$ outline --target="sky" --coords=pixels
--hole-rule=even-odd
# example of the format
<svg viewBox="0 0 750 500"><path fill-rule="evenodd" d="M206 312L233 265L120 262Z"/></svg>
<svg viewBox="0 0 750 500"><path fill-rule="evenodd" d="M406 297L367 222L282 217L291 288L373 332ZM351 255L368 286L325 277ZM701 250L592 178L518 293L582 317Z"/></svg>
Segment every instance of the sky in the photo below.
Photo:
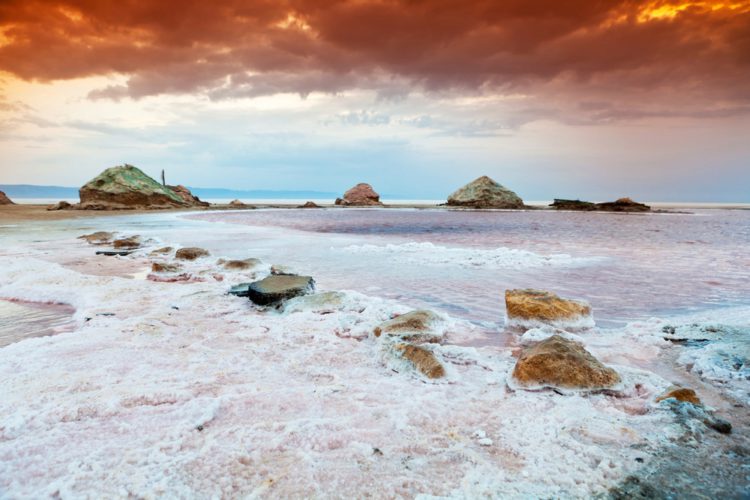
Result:
<svg viewBox="0 0 750 500"><path fill-rule="evenodd" d="M81 185L105 168L124 163L134 164L156 178L164 168L169 182L198 187L342 192L358 182L369 182L384 198L441 199L479 175L489 175L527 200L578 198L598 201L627 196L646 201L707 201L750 202L750 0L704 1L592 0L259 0L255 1L143 0L0 0L0 184Z"/></svg>

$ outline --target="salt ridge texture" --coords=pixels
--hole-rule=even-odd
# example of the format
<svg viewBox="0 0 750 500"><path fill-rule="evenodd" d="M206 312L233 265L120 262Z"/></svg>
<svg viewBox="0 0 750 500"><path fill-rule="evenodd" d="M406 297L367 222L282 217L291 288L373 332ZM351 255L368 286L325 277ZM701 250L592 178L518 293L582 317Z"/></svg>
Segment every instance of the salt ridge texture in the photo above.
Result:
<svg viewBox="0 0 750 500"><path fill-rule="evenodd" d="M618 397L602 394L561 396L552 392L509 391L506 382L515 361L508 350L447 345L434 346L437 356L450 368L448 379L431 383L405 366L385 366L371 329L384 320L409 310L398 303L345 291L339 304L324 311L290 306L286 312L256 308L245 299L225 295L228 284L248 275L225 273L226 283L213 280L214 259L202 259L185 266L206 281L177 284L85 274L50 261L43 251L7 247L0 255L0 297L68 303L76 307L77 331L56 336L24 340L0 350L0 492L2 497L202 497L237 496L438 497L585 497L600 494L632 472L644 451L681 432L668 412L649 403L669 382L648 371L622 367L626 384ZM625 330L586 338L588 348L605 362L658 356L660 341L654 337L645 347ZM71 239L58 245L61 254L90 258L91 248ZM450 336L471 335L471 324L451 319ZM147 264L143 252L124 259Z"/></svg>

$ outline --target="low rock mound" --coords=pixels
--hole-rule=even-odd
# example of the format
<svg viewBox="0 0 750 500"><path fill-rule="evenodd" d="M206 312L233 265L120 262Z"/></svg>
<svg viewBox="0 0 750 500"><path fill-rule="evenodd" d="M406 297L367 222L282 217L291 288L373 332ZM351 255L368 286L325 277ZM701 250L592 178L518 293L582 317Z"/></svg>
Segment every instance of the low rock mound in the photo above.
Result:
<svg viewBox="0 0 750 500"><path fill-rule="evenodd" d="M679 401L692 403L693 404L698 405L702 404L699 398L693 389L674 386L669 388L664 392L655 398L655 402L658 403L667 399L673 398Z"/></svg>
<svg viewBox="0 0 750 500"><path fill-rule="evenodd" d="M444 320L434 312L427 310L416 310L396 317L381 324L375 328L373 333L377 337L383 336L397 338L403 341L420 343L424 342L433 343L438 343L442 341L444 334L441 324Z"/></svg>
<svg viewBox="0 0 750 500"><path fill-rule="evenodd" d="M14 205L15 203L2 191L0 191L0 205Z"/></svg>
<svg viewBox="0 0 750 500"><path fill-rule="evenodd" d="M254 282L248 285L247 290L247 295L250 300L256 304L261 305L267 305L276 304L288 299L310 293L314 291L314 281L312 277L308 276L274 275L270 275L262 280Z"/></svg>
<svg viewBox="0 0 750 500"><path fill-rule="evenodd" d="M431 379L441 378L445 376L445 369L432 352L425 348L409 344L396 344L394 347L395 351L400 354L402 358L408 361L422 374Z"/></svg>
<svg viewBox="0 0 750 500"><path fill-rule="evenodd" d="M113 247L116 249L135 249L141 247L141 240L140 236L131 236L131 237L119 239L113 241Z"/></svg>
<svg viewBox="0 0 750 500"><path fill-rule="evenodd" d="M61 201L53 205L51 205L47 207L47 211L54 211L65 210L73 208L73 205L66 201Z"/></svg>
<svg viewBox="0 0 750 500"><path fill-rule="evenodd" d="M78 239L82 239L86 241L91 244L98 245L102 245L110 243L114 237L114 233L102 231L98 231L90 234L79 236Z"/></svg>
<svg viewBox="0 0 750 500"><path fill-rule="evenodd" d="M192 206L172 190L162 185L134 166L126 165L109 168L83 186L79 191L81 204L77 208L96 210L142 209L187 207Z"/></svg>
<svg viewBox="0 0 750 500"><path fill-rule="evenodd" d="M375 192L371 185L364 183L360 183L345 192L343 198L337 198L335 202L336 205L345 206L383 206L379 199L379 194Z"/></svg>
<svg viewBox="0 0 750 500"><path fill-rule="evenodd" d="M449 196L447 202L447 206L455 206L473 208L520 209L525 208L523 201L516 193L498 183L492 179L486 176L482 176L459 189Z"/></svg>
<svg viewBox="0 0 750 500"><path fill-rule="evenodd" d="M646 212L651 211L651 206L636 202L629 198L621 198L613 202L594 203L586 201L577 200L555 199L556 200L549 206L557 210L582 211L597 211L620 212Z"/></svg>
<svg viewBox="0 0 750 500"><path fill-rule="evenodd" d="M186 260L190 261L195 260L199 258L208 256L211 254L206 250L201 248L193 247L189 247L185 248L182 248L176 251L175 258L181 260Z"/></svg>
<svg viewBox="0 0 750 500"><path fill-rule="evenodd" d="M532 328L541 325L547 325L572 328L585 328L594 326L590 305L586 301L559 298L556 294L546 291L529 289L521 290L505 290L507 325L513 327L525 327Z"/></svg>
<svg viewBox="0 0 750 500"><path fill-rule="evenodd" d="M220 259L216 264L222 265L225 269L230 270L246 270L251 269L258 266L262 263L259 259L255 258L247 258L249 259L237 260L226 260Z"/></svg>
<svg viewBox="0 0 750 500"><path fill-rule="evenodd" d="M512 377L513 384L520 388L535 390L548 387L557 389L590 390L598 390L611 388L621 381L619 375L612 369L602 364L579 343L555 335L531 347L524 349L513 370Z"/></svg>
<svg viewBox="0 0 750 500"><path fill-rule="evenodd" d="M312 201L307 201L306 203L297 207L298 208L323 208Z"/></svg>

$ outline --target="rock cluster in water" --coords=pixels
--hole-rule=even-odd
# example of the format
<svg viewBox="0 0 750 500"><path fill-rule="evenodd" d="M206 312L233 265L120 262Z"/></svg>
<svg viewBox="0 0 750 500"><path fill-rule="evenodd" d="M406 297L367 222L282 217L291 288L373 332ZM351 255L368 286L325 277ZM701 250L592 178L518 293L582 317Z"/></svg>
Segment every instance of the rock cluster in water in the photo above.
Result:
<svg viewBox="0 0 750 500"><path fill-rule="evenodd" d="M80 203L72 208L88 210L156 209L199 207L204 207L209 205L194 196L185 186L164 186L153 179L136 167L127 165L109 168L79 189Z"/></svg>
<svg viewBox="0 0 750 500"><path fill-rule="evenodd" d="M621 198L612 202L594 203L586 201L577 200L555 199L550 207L559 210L584 211L598 211L621 212L646 212L651 211L651 206L636 202L629 198Z"/></svg>
<svg viewBox="0 0 750 500"><path fill-rule="evenodd" d="M338 198L335 200L335 204L341 206L383 206L379 198L379 194L375 192L371 185L364 183L360 183L355 186L344 193L343 198Z"/></svg>
<svg viewBox="0 0 750 500"><path fill-rule="evenodd" d="M454 206L474 208L519 209L525 208L523 201L516 193L498 183L489 177L482 176L459 189L449 196L447 202L447 206Z"/></svg>
<svg viewBox="0 0 750 500"><path fill-rule="evenodd" d="M0 191L0 205L14 205L15 203L2 191Z"/></svg>

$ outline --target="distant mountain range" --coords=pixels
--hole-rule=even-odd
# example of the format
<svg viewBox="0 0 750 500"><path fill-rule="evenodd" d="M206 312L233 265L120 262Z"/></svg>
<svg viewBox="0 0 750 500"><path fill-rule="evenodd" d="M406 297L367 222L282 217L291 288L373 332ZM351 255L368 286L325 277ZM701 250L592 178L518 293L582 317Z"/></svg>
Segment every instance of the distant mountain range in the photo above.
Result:
<svg viewBox="0 0 750 500"><path fill-rule="evenodd" d="M208 199L298 199L306 198L319 199L333 199L340 195L332 192L267 190L239 190L219 188L196 188L190 187L191 192L201 198ZM0 190L6 193L11 199L16 198L20 199L29 198L53 198L65 199L78 198L78 188L57 186L44 186L20 184L14 185L6 185L0 184Z"/></svg>

